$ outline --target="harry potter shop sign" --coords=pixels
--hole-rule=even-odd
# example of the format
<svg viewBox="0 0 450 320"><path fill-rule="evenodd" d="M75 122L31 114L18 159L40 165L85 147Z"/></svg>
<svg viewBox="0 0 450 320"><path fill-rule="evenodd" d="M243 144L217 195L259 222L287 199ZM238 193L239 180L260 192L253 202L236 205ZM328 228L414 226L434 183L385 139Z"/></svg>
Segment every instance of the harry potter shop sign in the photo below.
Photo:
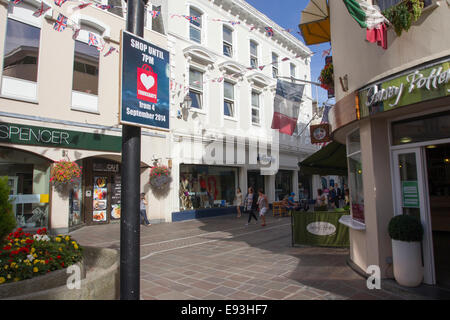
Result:
<svg viewBox="0 0 450 320"><path fill-rule="evenodd" d="M448 56L445 60L410 71L398 77L374 84L364 88L359 91L359 112L358 117L359 119L381 112L390 110L399 107L437 98L448 96L450 95L450 59Z"/></svg>
<svg viewBox="0 0 450 320"><path fill-rule="evenodd" d="M91 150L121 152L121 136L116 136L93 133L83 132L52 128L0 122L0 142L6 143L54 147Z"/></svg>

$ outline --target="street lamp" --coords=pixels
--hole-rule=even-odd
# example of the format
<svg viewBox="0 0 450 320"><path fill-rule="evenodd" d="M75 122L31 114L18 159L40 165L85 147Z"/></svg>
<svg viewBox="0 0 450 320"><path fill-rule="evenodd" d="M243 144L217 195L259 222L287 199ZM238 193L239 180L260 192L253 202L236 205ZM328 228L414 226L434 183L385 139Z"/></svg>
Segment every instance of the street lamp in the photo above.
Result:
<svg viewBox="0 0 450 320"><path fill-rule="evenodd" d="M190 94L187 94L184 99L183 102L180 103L180 107L183 109L187 109L188 110L190 109L192 104L192 100L189 95Z"/></svg>

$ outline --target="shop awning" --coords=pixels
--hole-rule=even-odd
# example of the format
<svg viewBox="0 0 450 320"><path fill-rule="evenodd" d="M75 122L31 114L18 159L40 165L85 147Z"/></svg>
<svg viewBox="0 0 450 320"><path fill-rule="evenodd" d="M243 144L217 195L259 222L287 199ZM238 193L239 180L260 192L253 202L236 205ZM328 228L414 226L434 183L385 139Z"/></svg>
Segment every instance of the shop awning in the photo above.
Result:
<svg viewBox="0 0 450 320"><path fill-rule="evenodd" d="M330 30L330 24L329 9L328 5L327 0L310 0L309 4L306 7L302 12L300 21L299 28L306 44L311 45L323 43L331 41Z"/></svg>
<svg viewBox="0 0 450 320"><path fill-rule="evenodd" d="M300 171L301 174L310 175L314 174L323 175L336 175L347 176L347 168L346 149L345 145L333 141L318 151L299 163Z"/></svg>

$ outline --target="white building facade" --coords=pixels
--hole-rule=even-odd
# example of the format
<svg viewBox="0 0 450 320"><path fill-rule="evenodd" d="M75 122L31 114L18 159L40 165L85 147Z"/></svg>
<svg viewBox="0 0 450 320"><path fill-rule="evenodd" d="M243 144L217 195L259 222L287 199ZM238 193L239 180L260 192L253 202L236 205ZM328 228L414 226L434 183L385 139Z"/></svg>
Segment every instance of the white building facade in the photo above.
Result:
<svg viewBox="0 0 450 320"><path fill-rule="evenodd" d="M310 51L298 40L244 1L152 1L147 5L144 39L170 52L171 102L170 131L142 129L141 170L141 189L149 199L148 218L154 222L168 222L197 216L201 209L203 215L226 213L233 204L236 187L244 191L249 185L264 189L271 202L290 192L298 193L298 162L317 149L309 143L307 124L312 114L311 86L305 85L297 130L304 135L279 135L271 128L276 82L276 76L310 80ZM45 226L61 232L84 225L108 223L119 218L120 196L121 127L118 122L119 80L119 54L105 55L109 48L119 49L121 29L125 29L125 1L102 1L82 9L75 8L79 3L67 2L60 8L52 2L43 2L52 8L39 18L32 15L41 7L42 1L26 0L16 5L9 1L0 0L0 60L1 76L0 109L0 175L7 176L14 195L26 195L15 199L14 208L20 226L30 228ZM52 163L63 158L78 162L83 168L82 179L77 187L64 193L57 192L49 182ZM172 182L166 192L157 192L149 186L149 171L157 163L171 167ZM54 31L54 24L60 12L68 17L69 26L62 32ZM88 45L88 32L95 34L106 46L102 52ZM103 199L96 198L100 179L105 182ZM269 37L265 32L264 26L271 26L275 36ZM71 25L79 25L80 31L75 38ZM186 109L186 95L191 98L192 106ZM98 8L95 4L112 5L111 9ZM199 17L191 22L181 15ZM161 13L152 18L152 10Z"/></svg>

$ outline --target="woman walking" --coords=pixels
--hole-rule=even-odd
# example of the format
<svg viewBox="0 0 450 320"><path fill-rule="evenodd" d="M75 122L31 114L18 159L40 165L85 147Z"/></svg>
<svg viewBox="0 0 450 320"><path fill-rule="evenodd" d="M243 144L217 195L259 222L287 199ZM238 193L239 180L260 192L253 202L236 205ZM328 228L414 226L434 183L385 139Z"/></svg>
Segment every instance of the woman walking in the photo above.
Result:
<svg viewBox="0 0 450 320"><path fill-rule="evenodd" d="M237 218L240 218L241 216L241 211L240 207L244 205L243 202L243 195L240 188L238 187L236 190L236 198L237 214Z"/></svg>
<svg viewBox="0 0 450 320"><path fill-rule="evenodd" d="M246 224L247 226L250 222L252 217L254 217L257 222L257 218L254 211L257 205L257 199L254 193L254 191L252 187L249 187L248 189L248 193L245 198L244 204L244 208L245 212L248 212L249 214L248 222Z"/></svg>
<svg viewBox="0 0 450 320"><path fill-rule="evenodd" d="M259 192L258 203L257 201L258 205L259 214L262 220L262 225L260 226L266 226L266 224L265 215L268 209L268 203L267 196L264 194L262 189L259 189L258 192Z"/></svg>

